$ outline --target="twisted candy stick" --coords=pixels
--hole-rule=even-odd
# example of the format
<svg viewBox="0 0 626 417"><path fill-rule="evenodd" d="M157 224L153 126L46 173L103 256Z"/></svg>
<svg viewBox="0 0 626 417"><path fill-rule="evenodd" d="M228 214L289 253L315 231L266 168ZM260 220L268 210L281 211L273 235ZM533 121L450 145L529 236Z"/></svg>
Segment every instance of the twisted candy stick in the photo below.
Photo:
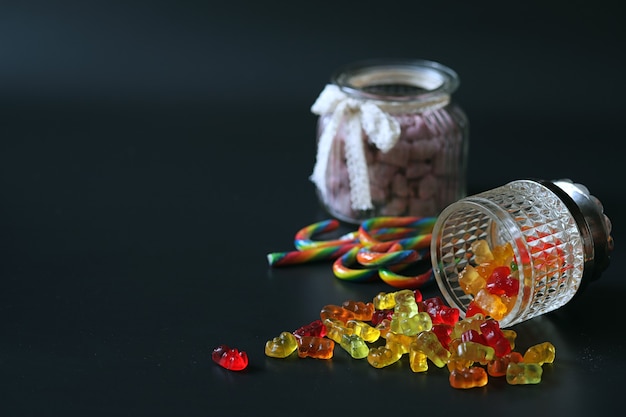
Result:
<svg viewBox="0 0 626 417"><path fill-rule="evenodd" d="M386 283L394 287L404 289L420 287L433 280L434 276L432 268L425 272L425 273L413 276L406 276L398 274L386 268L381 268L379 271L380 278Z"/></svg>
<svg viewBox="0 0 626 417"><path fill-rule="evenodd" d="M330 232L337 229L341 223L334 219L330 219L317 222L300 229L295 236L295 247L299 250L329 246L338 246L349 243L355 243L360 242L359 237L359 231L350 232L336 239L330 240L313 240L314 235ZM371 231L374 236L376 240L381 241L395 240L409 237L415 235L415 230L408 227L386 227Z"/></svg>
<svg viewBox="0 0 626 417"><path fill-rule="evenodd" d="M298 231L295 236L295 245L297 250L293 251L277 252L269 253L267 257L269 265L274 266L284 266L317 261L330 260L334 260L346 253L349 249L360 244L358 238L358 231L350 232L336 239L330 240L313 240L312 236L332 231L338 228L340 224L337 220L331 219L314 223L303 228ZM405 228L395 228L382 228L371 233L378 239L397 239L404 238L412 234L411 229Z"/></svg>
<svg viewBox="0 0 626 417"><path fill-rule="evenodd" d="M362 245L372 245L378 243L382 241L371 235L374 230L386 227L403 227L413 229L413 235L418 235L431 232L437 219L434 217L417 217L413 216L401 217L393 217L386 216L382 217L377 217L366 220L359 225L359 239Z"/></svg>
<svg viewBox="0 0 626 417"><path fill-rule="evenodd" d="M424 234L402 239L394 240L375 244L361 249L357 255L357 259L361 264L369 266L385 266L399 263L414 262L418 261L424 258L424 254L417 253L416 250L424 249L429 247L432 236L431 234Z"/></svg>
<svg viewBox="0 0 626 417"><path fill-rule="evenodd" d="M283 266L325 260L333 260L341 256L355 246L359 245L357 232L351 232L336 239L330 240L312 240L314 235L332 231L339 227L339 222L334 219L329 219L311 224L299 230L295 236L295 251L277 252L269 253L267 257L269 265L274 266Z"/></svg>
<svg viewBox="0 0 626 417"><path fill-rule="evenodd" d="M421 234L411 237L397 240L396 243L403 249L409 249L416 250L427 249L430 247L430 243L432 238L431 232L426 234Z"/></svg>
<svg viewBox="0 0 626 417"><path fill-rule="evenodd" d="M397 273L415 262L430 258L425 250L430 244L432 228L436 219L431 217L376 217L361 223L358 231L349 233L333 240L313 240L314 235L334 230L339 227L339 222L333 219L314 223L299 230L294 238L297 251L269 253L267 258L270 265L278 266L333 259L333 272L337 278L354 282L372 281L378 277L390 285L399 288L415 288L432 280L432 270L416 276L405 276Z"/></svg>
<svg viewBox="0 0 626 417"><path fill-rule="evenodd" d="M333 260L341 256L353 248L361 246L357 243L348 243L343 245L333 246L324 246L317 248L284 252L279 252L269 253L267 256L268 263L272 266L283 266L297 264L323 260Z"/></svg>
<svg viewBox="0 0 626 417"><path fill-rule="evenodd" d="M383 227L376 229L369 232L368 236L376 241L376 243L383 243L384 242L392 241L414 237L415 235L415 229L404 227ZM356 231L356 236L359 242L364 246L369 246L375 243L369 243L362 240L359 231Z"/></svg>
<svg viewBox="0 0 626 417"><path fill-rule="evenodd" d="M333 264L333 272L336 277L343 280L354 282L365 282L374 280L378 275L378 270L373 268L353 268L352 266L357 264L356 259L357 254L361 248L360 246L356 246L340 257L335 260Z"/></svg>
<svg viewBox="0 0 626 417"><path fill-rule="evenodd" d="M364 228L373 225L381 227L374 230L371 226L369 231L365 232L372 242L380 242L369 246L357 247L352 249L333 263L333 271L336 277L345 280L356 282L364 282L373 280L378 276L395 287L410 288L421 285L422 281L428 281L427 277L413 277L400 275L396 272L408 267L412 262L425 258L427 251L421 250L429 246L431 234L415 236L416 230L412 230L409 234L407 228L385 229L381 226L388 226L412 224L418 224L427 228L431 227L432 221L425 222L420 218L413 217L409 219L399 218L373 218ZM390 229L398 236L415 235L410 237L381 242L378 239L382 230L387 234ZM366 268L354 268L357 264ZM381 267L383 264L385 268L371 268L374 266ZM373 234L377 239L372 238Z"/></svg>
<svg viewBox="0 0 626 417"><path fill-rule="evenodd" d="M435 218L426 218L408 217L402 218L390 217L384 218L374 218L364 222L359 229L359 235L361 242L365 241L370 242L370 250L385 249L384 244L376 244L375 242L380 240L373 237L374 233L385 226L400 226L413 227L413 236L394 241L387 249L388 252L396 251L396 254L404 252L408 249L416 251L419 256L415 261L431 258L428 250L432 236L432 229L436 220ZM432 268L425 273L412 276L407 276L399 274L389 266L382 262L378 272L379 278L389 285L398 288L415 288L420 287L434 279ZM368 259L364 259L366 252L361 248L359 260L367 262ZM385 259L382 255L379 260Z"/></svg>
<svg viewBox="0 0 626 417"><path fill-rule="evenodd" d="M378 268L365 267L357 262L356 257L361 247L355 247L334 261L332 270L335 276L340 279L353 282L366 282L375 280L379 274ZM407 267L410 264L405 264L391 265L387 268L391 271L399 271Z"/></svg>
<svg viewBox="0 0 626 417"><path fill-rule="evenodd" d="M369 247L364 247L359 250L356 256L357 261L364 266L384 266L405 263L414 262L418 260L419 256L417 252L413 250L403 250L402 246L394 240L373 245Z"/></svg>
<svg viewBox="0 0 626 417"><path fill-rule="evenodd" d="M358 232L351 232L336 239L330 240L314 240L312 239L314 235L328 232L338 229L340 222L334 219L330 219L314 223L303 228L298 231L295 236L295 247L300 250L330 246L340 246L349 243L358 243Z"/></svg>
<svg viewBox="0 0 626 417"><path fill-rule="evenodd" d="M421 274L410 276L403 275L384 267L379 269L379 275L380 279L391 286L404 289L409 288L418 288L434 280L434 276L432 268ZM428 234L419 235L397 241L396 245L402 248L411 248L419 254L419 260L425 260L430 259L430 253L429 249L432 236L429 232Z"/></svg>

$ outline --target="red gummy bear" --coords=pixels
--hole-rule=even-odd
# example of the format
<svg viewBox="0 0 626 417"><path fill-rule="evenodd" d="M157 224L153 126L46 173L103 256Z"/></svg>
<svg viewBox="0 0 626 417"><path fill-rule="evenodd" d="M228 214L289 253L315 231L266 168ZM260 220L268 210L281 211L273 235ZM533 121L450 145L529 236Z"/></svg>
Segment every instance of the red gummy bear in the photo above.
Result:
<svg viewBox="0 0 626 417"><path fill-rule="evenodd" d="M373 326L375 326L382 322L385 318L386 319L391 321L392 318L394 313L394 309L386 309L384 310L375 310L372 316L371 322Z"/></svg>
<svg viewBox="0 0 626 417"><path fill-rule="evenodd" d="M472 342L479 343L483 345L489 346L484 337L481 333L473 329L468 329L470 330L467 330L461 334L461 340L464 342L470 341Z"/></svg>
<svg viewBox="0 0 626 417"><path fill-rule="evenodd" d="M501 357L511 352L512 348L510 343L501 330L497 321L492 319L486 319L480 326L480 332L484 338L487 345L494 348L496 357Z"/></svg>
<svg viewBox="0 0 626 417"><path fill-rule="evenodd" d="M498 295L505 295L510 297L518 295L519 289L519 280L510 276L510 268L506 266L499 266L494 269L491 275L487 280L486 287L490 293Z"/></svg>
<svg viewBox="0 0 626 417"><path fill-rule="evenodd" d="M327 332L327 328L320 319L315 320L309 324L302 326L294 331L292 332L296 337L311 336L324 337Z"/></svg>
<svg viewBox="0 0 626 417"><path fill-rule="evenodd" d="M460 313L458 309L447 306L441 298L437 296L422 300L419 304L418 302L419 310L427 312L430 316L433 324L437 324L444 323L449 325L453 325L458 321Z"/></svg>
<svg viewBox="0 0 626 417"><path fill-rule="evenodd" d="M451 334L454 326L444 323L438 323L433 325L431 331L436 335L439 341L446 350L450 349L449 348L449 344L451 340Z"/></svg>
<svg viewBox="0 0 626 417"><path fill-rule="evenodd" d="M231 348L226 345L220 345L213 350L212 355L213 361L225 369L235 371L240 371L246 368L248 364L248 357L246 352L242 351L241 352L235 348Z"/></svg>

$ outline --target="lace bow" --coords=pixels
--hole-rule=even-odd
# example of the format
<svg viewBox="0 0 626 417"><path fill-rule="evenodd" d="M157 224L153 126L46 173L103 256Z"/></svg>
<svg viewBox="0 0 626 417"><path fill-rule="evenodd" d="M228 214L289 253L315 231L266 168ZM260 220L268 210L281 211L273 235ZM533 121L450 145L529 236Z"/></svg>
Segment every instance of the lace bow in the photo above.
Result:
<svg viewBox="0 0 626 417"><path fill-rule="evenodd" d="M371 199L369 177L363 141L362 132L366 134L370 142L383 152L387 152L394 147L398 140L401 130L399 123L372 101L355 99L348 96L337 86L329 84L323 90L310 109L315 114L320 115L332 114L319 138L315 166L310 178L315 184L320 192L323 199L327 198L326 175L331 148L342 120L345 124L345 151L350 187L351 206L355 210L368 210L373 208Z"/></svg>

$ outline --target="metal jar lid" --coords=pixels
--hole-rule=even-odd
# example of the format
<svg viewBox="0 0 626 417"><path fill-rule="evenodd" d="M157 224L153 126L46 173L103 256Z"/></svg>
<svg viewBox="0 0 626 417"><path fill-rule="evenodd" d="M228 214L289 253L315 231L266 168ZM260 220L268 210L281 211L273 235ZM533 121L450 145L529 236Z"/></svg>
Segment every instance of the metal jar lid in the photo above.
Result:
<svg viewBox="0 0 626 417"><path fill-rule="evenodd" d="M591 282L597 280L610 263L610 257L614 244L611 234L612 225L609 219L604 213L604 208L599 199L592 195L585 186L567 179L557 180L538 180L537 182L549 189L561 199L571 213L581 234L583 242L584 258L584 267L581 287L585 287Z"/></svg>

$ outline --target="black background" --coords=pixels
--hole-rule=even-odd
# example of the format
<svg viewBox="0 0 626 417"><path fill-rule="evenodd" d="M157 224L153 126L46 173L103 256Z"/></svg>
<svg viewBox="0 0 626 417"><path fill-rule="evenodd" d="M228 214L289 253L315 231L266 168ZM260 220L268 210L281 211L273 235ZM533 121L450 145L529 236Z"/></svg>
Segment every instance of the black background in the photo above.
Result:
<svg viewBox="0 0 626 417"><path fill-rule="evenodd" d="M590 414L619 405L626 365L621 321L625 287L621 270L624 212L623 161L625 74L623 13L617 1L420 2L202 2L198 1L106 2L2 2L0 4L0 160L2 201L0 205L0 414L8 416L81 415L208 415L212 416L461 413L489 415ZM438 61L458 71L462 85L454 97L470 118L469 192L479 192L519 178L571 178L586 185L603 203L612 224L616 245L611 265L602 278L564 308L515 327L520 350L547 339L557 346L557 361L546 369L540 385L515 387L494 379L486 388L459 392L449 387L446 372L434 368L426 374L413 374L405 362L379 371L339 350L331 361L265 358L265 341L316 319L321 306L351 300L369 300L378 292L392 290L381 283L359 284L337 281L328 262L276 269L267 266L266 253L292 249L295 231L327 216L319 207L310 180L315 154L315 122L309 108L337 66L368 58L418 58ZM247 351L251 366L241 374L224 370L210 360L211 349L222 343ZM436 286L423 287L425 296L438 295Z"/></svg>

